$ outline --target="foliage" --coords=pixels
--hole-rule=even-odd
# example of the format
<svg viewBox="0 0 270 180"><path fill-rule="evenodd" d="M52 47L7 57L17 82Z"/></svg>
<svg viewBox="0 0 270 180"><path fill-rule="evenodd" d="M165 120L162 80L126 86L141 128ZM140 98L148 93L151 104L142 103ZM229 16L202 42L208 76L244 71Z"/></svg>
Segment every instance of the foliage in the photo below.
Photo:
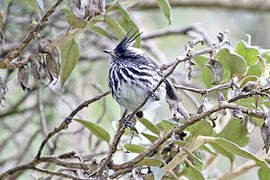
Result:
<svg viewBox="0 0 270 180"><path fill-rule="evenodd" d="M145 117L137 119L142 127L137 135L140 141L131 142L118 145L125 130L120 131L121 126L117 126L118 130L112 129L109 125L99 121L103 119L115 120L115 109L111 108L112 114L106 115L106 111L100 112L101 103L97 105L98 109L94 114L102 114L96 124L92 121L92 116L86 116L86 121L69 115L64 122L72 119L78 122L87 129L87 132L96 136L94 149L104 142L110 145L105 147L110 161L115 151L125 154L134 153L143 158L137 162L135 157L134 162L123 166L122 174L126 174L132 171L131 175L135 177L133 170L138 170L141 176L149 176L155 179L171 179L183 177L190 179L212 179L210 175L205 173L205 162L212 157L224 156L230 160L232 174L235 167L237 156L256 162L254 166L259 167L258 176L261 180L269 178L270 170L269 161L263 157L249 152L247 147L250 141L250 134L256 126L260 127L266 151L268 151L270 144L270 115L269 111L270 105L270 84L269 80L270 60L269 50L263 49L248 42L241 40L233 47L227 39L227 31L218 35L216 44L208 44L210 51L202 52L196 55L196 43L188 42L184 49L188 51L181 60L177 59L173 65L177 66L181 61L186 63L186 71L195 83L203 81L203 87L193 89L191 87L181 88L201 95L199 99L200 103L195 112L190 111L191 118L181 121L176 121L172 118L165 119L158 122L153 122ZM0 67L4 67L8 74L13 73L7 69L18 69L18 81L27 95L38 89L45 92L60 81L61 86L67 91L78 88L73 85L75 76L84 76L82 71L76 73L85 51L91 55L91 51L84 47L84 37L77 37L87 32L94 37L93 32L100 38L120 41L131 28L140 33L141 29L130 11L129 6L121 1L104 1L100 0L90 6L83 6L73 3L71 9L64 7L60 15L65 16L64 20L68 25L67 32L53 40L41 33L36 32L33 42L38 44L37 52L30 50L30 56L21 61L4 63L10 52L6 54L0 62ZM54 109L47 103L48 108L43 109L43 103L40 97L44 94L40 93L37 103L38 116L32 118L41 119L41 125L36 132L43 130L48 142L48 149L52 156L56 148L57 141L48 141L51 137L44 123L44 119L49 122L49 116L53 119ZM49 2L24 0L33 9L31 10L44 15L52 4ZM157 0L158 5L170 24L172 24L172 9L168 0ZM0 113L1 119L12 115L17 112L24 113L24 109L16 109L21 104L19 99L17 104ZM0 78L0 103L7 100L6 95L7 88L4 81ZM106 167L116 172L122 169L116 166L119 162L105 162ZM133 46L139 48L143 48L143 35L140 35ZM52 130L56 134L68 126L68 124ZM55 161L56 166L66 159L59 156ZM99 78L91 72L92 65L87 71L93 79ZM55 106L54 96L44 95L45 99L51 99ZM84 108L95 101L95 97L85 104ZM81 157L77 157L81 163L89 163ZM101 87L93 85L95 90L101 92ZM3 141L0 146L0 152L7 142ZM33 165L28 168L43 172ZM172 77L177 79L177 73L172 71ZM195 70L201 76L193 78ZM64 101L71 97L63 93ZM230 106L222 107L223 102L229 103ZM113 107L113 100L106 103ZM206 39L204 34L199 33L200 37ZM35 26L37 22L33 20L31 26ZM143 168L148 168L149 172L145 173ZM91 135L89 139L90 145L93 139ZM95 40L94 44L98 44L100 40ZM54 128L56 122L50 122ZM214 111L210 108L221 108ZM79 170L83 171L83 166L80 166ZM99 167L106 161L101 161ZM99 169L95 167L92 173ZM0 178L7 176L0 174ZM173 69L171 64L168 70ZM104 99L103 110L106 104ZM61 117L55 114L56 119ZM103 78L100 83L105 83ZM3 23L1 15L0 23Z"/></svg>

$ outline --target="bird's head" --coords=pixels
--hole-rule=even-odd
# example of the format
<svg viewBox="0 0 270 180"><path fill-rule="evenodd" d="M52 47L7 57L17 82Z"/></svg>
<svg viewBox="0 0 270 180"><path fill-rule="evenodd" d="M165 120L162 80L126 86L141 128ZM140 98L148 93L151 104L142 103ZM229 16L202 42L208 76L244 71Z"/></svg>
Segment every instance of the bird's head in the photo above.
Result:
<svg viewBox="0 0 270 180"><path fill-rule="evenodd" d="M134 50L130 47L134 44L135 40L143 33L138 33L138 31L136 31L131 34L132 29L128 31L128 32L118 45L112 50L106 50L102 51L110 55L113 61L121 61L122 59L126 59L130 57L130 56L134 56Z"/></svg>

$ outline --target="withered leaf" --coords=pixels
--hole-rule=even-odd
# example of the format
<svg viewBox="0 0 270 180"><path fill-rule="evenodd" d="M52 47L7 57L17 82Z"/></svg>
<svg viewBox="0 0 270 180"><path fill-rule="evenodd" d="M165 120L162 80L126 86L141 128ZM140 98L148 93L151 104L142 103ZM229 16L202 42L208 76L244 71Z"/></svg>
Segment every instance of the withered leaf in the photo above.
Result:
<svg viewBox="0 0 270 180"><path fill-rule="evenodd" d="M249 134L253 132L256 126L256 124L255 124L250 116L248 116L247 125L246 124L247 131Z"/></svg>
<svg viewBox="0 0 270 180"><path fill-rule="evenodd" d="M248 81L241 90L241 92L248 92L256 88L257 83L253 81Z"/></svg>
<svg viewBox="0 0 270 180"><path fill-rule="evenodd" d="M41 66L38 60L39 59L36 59L32 58L31 63L31 67L33 75L33 76L37 82L38 84L40 81L40 76Z"/></svg>
<svg viewBox="0 0 270 180"><path fill-rule="evenodd" d="M98 3L98 9L99 13L103 15L105 12L105 0L99 0Z"/></svg>
<svg viewBox="0 0 270 180"><path fill-rule="evenodd" d="M232 115L237 118L238 118L243 122L245 118L245 116L241 110L239 109L235 109L232 111Z"/></svg>
<svg viewBox="0 0 270 180"><path fill-rule="evenodd" d="M53 81L53 77L51 73L50 73L46 63L45 62L41 65L43 65L43 68L45 72L47 77L49 78L49 83L46 85L48 85Z"/></svg>
<svg viewBox="0 0 270 180"><path fill-rule="evenodd" d="M52 54L47 54L46 59L46 64L49 72L52 76L53 77L57 79L58 79L60 71L60 65L53 56Z"/></svg>
<svg viewBox="0 0 270 180"><path fill-rule="evenodd" d="M7 89L6 82L1 79L1 76L0 79L0 102L1 106L5 107L4 106L6 101L6 97Z"/></svg>
<svg viewBox="0 0 270 180"><path fill-rule="evenodd" d="M264 147L266 150L267 153L269 150L269 144L270 146L269 141L270 131L269 127L266 127L265 123L264 123L261 129L261 135L264 143Z"/></svg>
<svg viewBox="0 0 270 180"><path fill-rule="evenodd" d="M223 93L220 91L218 91L218 102L221 103L222 101L226 101L225 100ZM221 109L219 112L224 116L226 115L226 110L225 109Z"/></svg>
<svg viewBox="0 0 270 180"><path fill-rule="evenodd" d="M21 85L21 86L24 91L26 90L30 90L30 88L28 86L29 74L28 65L25 65L21 67L18 69L18 80Z"/></svg>
<svg viewBox="0 0 270 180"><path fill-rule="evenodd" d="M211 58L205 65L209 67L213 74L214 81L211 83L216 84L217 84L221 82L223 75L223 68L220 62L216 60Z"/></svg>

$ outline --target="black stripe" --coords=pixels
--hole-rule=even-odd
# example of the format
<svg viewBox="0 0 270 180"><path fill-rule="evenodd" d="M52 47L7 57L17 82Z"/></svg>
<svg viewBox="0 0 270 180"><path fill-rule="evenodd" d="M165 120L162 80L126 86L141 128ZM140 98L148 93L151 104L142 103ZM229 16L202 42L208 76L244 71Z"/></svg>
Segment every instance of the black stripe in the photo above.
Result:
<svg viewBox="0 0 270 180"><path fill-rule="evenodd" d="M133 73L139 76L152 76L152 74L146 72L142 72L141 70L141 72L131 67L126 68L131 71ZM149 70L149 69L144 68L144 69Z"/></svg>
<svg viewBox="0 0 270 180"><path fill-rule="evenodd" d="M124 68L121 69L124 74L129 78L133 80L134 80L134 77L128 73L128 71Z"/></svg>

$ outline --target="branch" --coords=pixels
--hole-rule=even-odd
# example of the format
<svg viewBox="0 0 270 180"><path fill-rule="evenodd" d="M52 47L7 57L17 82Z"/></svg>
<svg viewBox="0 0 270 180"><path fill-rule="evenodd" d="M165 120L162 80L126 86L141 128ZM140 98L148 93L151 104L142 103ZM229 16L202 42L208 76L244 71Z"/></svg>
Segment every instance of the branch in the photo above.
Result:
<svg viewBox="0 0 270 180"><path fill-rule="evenodd" d="M69 115L60 125L47 135L47 136L43 141L40 146L38 152L36 156L36 159L39 159L42 151L44 147L50 138L56 134L64 129L66 129L71 122L72 118L81 110L86 107L90 104L96 101L109 94L111 93L108 91L107 91L92 98L84 102L80 105L74 110L69 114Z"/></svg>
<svg viewBox="0 0 270 180"><path fill-rule="evenodd" d="M231 10L237 10L258 11L269 11L270 9L270 3L267 2L269 1L260 0L262 1L245 1L225 0L170 0L170 5L173 7L183 7L212 8L223 8ZM147 10L148 9L153 9L160 8L155 0L147 0L149 1L145 1L135 4L134 8L138 8Z"/></svg>
<svg viewBox="0 0 270 180"><path fill-rule="evenodd" d="M0 68L4 68L8 67L9 63L14 59L20 55L20 54L32 40L33 39L36 37L36 34L40 27L47 21L49 16L53 14L56 9L56 7L64 0L57 0L57 1L45 14L35 25L33 25L32 29L28 32L25 38L20 45L16 47L16 49L11 52L4 60L0 62Z"/></svg>
<svg viewBox="0 0 270 180"><path fill-rule="evenodd" d="M221 103L204 112L200 113L186 121L182 124L174 128L168 132L161 138L149 147L140 153L138 156L131 160L121 164L115 165L117 164L112 165L112 170L117 170L129 168L134 166L139 162L149 155L150 153L156 149L166 141L174 134L182 131L189 126L205 118L211 114L220 110L223 109L229 108L230 109L239 109L243 112L255 117L257 117L263 119L266 117L266 113L260 112L243 107L238 106L230 103L225 102L221 102Z"/></svg>

